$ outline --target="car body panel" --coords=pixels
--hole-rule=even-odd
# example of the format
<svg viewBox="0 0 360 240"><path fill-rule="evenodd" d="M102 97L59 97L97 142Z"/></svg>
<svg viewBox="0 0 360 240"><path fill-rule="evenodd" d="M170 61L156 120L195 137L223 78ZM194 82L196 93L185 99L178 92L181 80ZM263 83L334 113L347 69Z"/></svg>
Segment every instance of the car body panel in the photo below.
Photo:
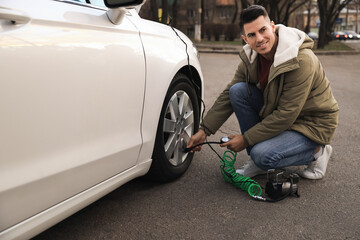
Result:
<svg viewBox="0 0 360 240"><path fill-rule="evenodd" d="M340 32L333 32L332 35L335 40L344 40L348 39L348 35L344 32L338 31Z"/></svg>
<svg viewBox="0 0 360 240"><path fill-rule="evenodd" d="M359 40L360 38L360 34L358 34L354 31L344 31L347 35L349 40Z"/></svg>
<svg viewBox="0 0 360 240"><path fill-rule="evenodd" d="M142 163L104 181L99 184L80 193L50 208L23 221L18 224L11 227L0 233L0 239L13 240L18 240L29 239L31 238L55 224L77 212L78 210L83 208L127 182L146 173L150 167L151 163L151 158Z"/></svg>
<svg viewBox="0 0 360 240"><path fill-rule="evenodd" d="M201 95L203 87L200 65L191 42L184 34L165 25L141 19L134 9L128 10L121 24L115 25L110 22L105 8L67 0L6 0L0 2L0 55L2 59L0 87L0 111L2 116L0 142L0 239L23 239L30 238L67 217L133 178L146 174L150 167L156 132L162 105L172 79L180 71L191 66L194 75L199 78ZM8 20L17 20L15 25Z"/></svg>
<svg viewBox="0 0 360 240"><path fill-rule="evenodd" d="M143 144L142 150L139 159L146 159L147 156L152 153L155 139L156 129L153 125L157 126L159 119L154 118L153 116L160 116L162 104L152 104L152 102L158 102L163 103L167 91L170 83L167 79L171 79L178 73L179 69L188 68L188 63L186 51L187 50L189 57L189 63L195 70L193 74L199 74L200 78L203 78L200 65L196 54L193 50L191 41L182 33L166 25L140 19L133 18L132 20L139 29L141 33L141 37L146 55L147 72L146 73L147 79L152 79L152 84L147 84L146 88L144 109L142 126ZM157 31L155 35L151 30L153 25L157 25ZM200 88L203 89L203 82L201 82ZM181 39L176 35L175 30L181 38ZM186 47L183 41L187 43L188 47ZM173 38L169 41L169 35ZM153 101L145 101L150 98ZM162 46L159 51L158 45ZM202 92L200 97L204 98ZM142 21L140 25L139 21Z"/></svg>
<svg viewBox="0 0 360 240"><path fill-rule="evenodd" d="M2 61L0 73L8 78L0 82L0 106L2 117L0 141L1 149L0 182L5 183L0 185L0 215L6 216L6 221L1 220L0 231L25 219L70 197L135 165L142 143L140 128L145 84L145 62L143 50L138 31L128 19L124 19L123 23L115 28L106 17L106 11L54 1L45 1L29 2L32 6L23 6L24 1L14 1L9 8L19 12L25 12L31 19L30 23L17 25L3 24L5 31L1 31L1 57L7 61ZM135 97L129 89L137 89L142 94ZM20 205L23 211L15 211ZM122 75L128 76L123 80Z"/></svg>
<svg viewBox="0 0 360 240"><path fill-rule="evenodd" d="M313 40L318 40L318 34L314 32L310 32L306 34Z"/></svg>

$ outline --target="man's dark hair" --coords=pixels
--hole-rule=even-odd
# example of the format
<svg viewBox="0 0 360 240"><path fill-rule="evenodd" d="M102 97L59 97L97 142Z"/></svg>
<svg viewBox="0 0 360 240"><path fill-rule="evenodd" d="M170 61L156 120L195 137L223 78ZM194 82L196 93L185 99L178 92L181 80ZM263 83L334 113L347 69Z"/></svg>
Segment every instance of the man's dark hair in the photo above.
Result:
<svg viewBox="0 0 360 240"><path fill-rule="evenodd" d="M264 18L269 18L268 14L265 8L259 5L252 5L247 8L243 9L240 15L240 26L242 33L244 33L244 29L243 28L244 24L249 23L255 20L260 16L264 16Z"/></svg>

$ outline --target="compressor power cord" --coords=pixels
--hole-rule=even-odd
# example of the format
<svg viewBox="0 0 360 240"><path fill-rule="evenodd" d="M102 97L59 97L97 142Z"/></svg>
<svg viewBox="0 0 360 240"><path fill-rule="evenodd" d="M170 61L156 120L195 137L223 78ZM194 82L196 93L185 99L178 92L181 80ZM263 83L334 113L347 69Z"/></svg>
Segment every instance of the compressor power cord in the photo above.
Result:
<svg viewBox="0 0 360 240"><path fill-rule="evenodd" d="M250 196L256 200L267 202L276 202L280 201L284 199L293 193L293 187L294 183L292 178L289 179L290 183L289 190L285 194L281 196L277 196L270 199L262 196L262 189L260 185L254 180L249 177L246 177L236 172L234 165L236 158L237 154L231 151L225 151L223 157L220 161L221 162L220 169L223 176L225 180L241 190L247 191ZM270 185L269 181L266 188L271 187ZM298 193L294 194L299 197Z"/></svg>
<svg viewBox="0 0 360 240"><path fill-rule="evenodd" d="M206 142L201 143L185 149L184 152L188 152L197 147L206 144L219 156L221 164L220 167L221 173L226 182L230 183L236 187L247 192L251 197L255 197L257 200L261 200L262 189L260 185L254 180L249 177L246 177L236 172L236 168L235 170L234 164L236 160L237 153L230 151L225 151L222 158L220 156L212 147L210 144L220 144L224 143L223 141L215 142Z"/></svg>
<svg viewBox="0 0 360 240"><path fill-rule="evenodd" d="M219 158L221 163L220 168L221 173L225 181L244 191L246 191L253 199L266 202L277 202L282 200L289 196L293 193L293 186L295 186L292 178L289 178L290 186L287 192L283 194L281 188L280 190L278 184L283 185L280 183L273 183L272 181L268 181L266 188L266 193L272 198L262 197L262 189L260 185L254 180L249 177L246 177L241 174L237 173L234 166L236 159L237 153L230 151L225 151L222 158L210 144L219 144L224 143L222 139L218 142L205 142L194 146L190 148L186 148L185 151L189 152L194 148L201 145L207 144L216 154ZM296 190L295 196L299 197Z"/></svg>
<svg viewBox="0 0 360 240"><path fill-rule="evenodd" d="M254 180L248 177L244 177L244 176L236 172L234 165L234 164L236 160L236 156L237 154L231 151L225 151L223 157L220 162L221 162L220 168L221 172L221 173L226 181L230 183L236 187L248 192L248 194L252 197L257 196L261 196L262 192L262 189L260 185Z"/></svg>

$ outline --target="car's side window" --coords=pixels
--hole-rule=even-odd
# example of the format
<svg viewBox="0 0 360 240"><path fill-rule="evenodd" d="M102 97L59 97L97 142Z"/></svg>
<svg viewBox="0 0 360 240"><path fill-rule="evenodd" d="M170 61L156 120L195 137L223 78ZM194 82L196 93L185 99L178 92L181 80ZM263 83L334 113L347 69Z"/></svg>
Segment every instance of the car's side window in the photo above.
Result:
<svg viewBox="0 0 360 240"><path fill-rule="evenodd" d="M88 4L94 5L95 6L106 7L103 0L70 0L70 1L83 3Z"/></svg>
<svg viewBox="0 0 360 240"><path fill-rule="evenodd" d="M90 0L91 4L97 6L105 7L104 1L102 0Z"/></svg>

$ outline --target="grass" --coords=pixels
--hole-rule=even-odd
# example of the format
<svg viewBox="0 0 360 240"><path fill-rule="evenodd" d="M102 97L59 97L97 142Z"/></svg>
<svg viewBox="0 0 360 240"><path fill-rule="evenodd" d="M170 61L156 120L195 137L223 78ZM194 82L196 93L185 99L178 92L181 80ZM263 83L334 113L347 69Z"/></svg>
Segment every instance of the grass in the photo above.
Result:
<svg viewBox="0 0 360 240"><path fill-rule="evenodd" d="M332 41L322 49L315 49L318 51L350 51L355 50L351 48L343 43L339 41L334 41L336 40Z"/></svg>
<svg viewBox="0 0 360 240"><path fill-rule="evenodd" d="M238 45L236 46L242 45L242 41L211 41L203 40L200 42L204 44L215 45Z"/></svg>

